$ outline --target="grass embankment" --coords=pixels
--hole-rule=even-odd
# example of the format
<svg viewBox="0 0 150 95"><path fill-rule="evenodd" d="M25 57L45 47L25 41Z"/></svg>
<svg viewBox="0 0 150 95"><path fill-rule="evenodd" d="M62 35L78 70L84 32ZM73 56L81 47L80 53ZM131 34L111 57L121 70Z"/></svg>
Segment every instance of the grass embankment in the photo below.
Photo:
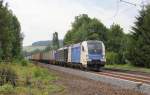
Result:
<svg viewBox="0 0 150 95"><path fill-rule="evenodd" d="M139 72L150 73L150 68L148 68L136 67L130 64L111 64L113 65L108 64L104 66L106 67L104 68L113 69L118 69L122 70L135 71Z"/></svg>
<svg viewBox="0 0 150 95"><path fill-rule="evenodd" d="M57 84L57 85L53 83L54 81L58 79L58 77L54 74L49 72L47 69L39 67L33 64L29 63L26 64L24 61L23 64L20 62L14 62L10 64L1 63L0 66L0 95L50 95L54 93L59 93L63 92L64 88L63 86ZM4 77L3 74L4 72L8 72L6 74L10 75L8 77ZM15 76L17 77L14 77ZM7 81L8 80L10 81ZM12 81L13 80L15 81Z"/></svg>

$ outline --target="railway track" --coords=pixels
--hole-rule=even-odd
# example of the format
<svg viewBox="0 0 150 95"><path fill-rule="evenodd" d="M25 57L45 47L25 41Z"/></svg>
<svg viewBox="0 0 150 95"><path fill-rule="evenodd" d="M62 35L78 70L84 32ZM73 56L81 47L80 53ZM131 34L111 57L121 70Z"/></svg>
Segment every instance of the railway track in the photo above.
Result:
<svg viewBox="0 0 150 95"><path fill-rule="evenodd" d="M116 78L123 79L136 82L139 82L139 84L142 83L140 84L145 83L150 85L150 76L143 75L139 74L132 74L125 72L126 73L117 71L106 70L102 70L102 72L98 72L88 71L86 72L96 73L96 74L108 76Z"/></svg>
<svg viewBox="0 0 150 95"><path fill-rule="evenodd" d="M104 70L103 72L97 72L97 74L104 75L117 78L128 80L136 82L143 83L150 84L150 77L141 75L138 75L126 73L121 72L111 71Z"/></svg>

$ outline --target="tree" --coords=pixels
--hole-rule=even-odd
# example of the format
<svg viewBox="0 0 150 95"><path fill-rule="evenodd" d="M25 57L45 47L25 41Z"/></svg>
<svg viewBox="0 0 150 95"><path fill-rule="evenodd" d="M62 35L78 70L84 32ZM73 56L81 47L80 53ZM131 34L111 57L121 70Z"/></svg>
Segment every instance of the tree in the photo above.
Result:
<svg viewBox="0 0 150 95"><path fill-rule="evenodd" d="M52 44L53 42L53 47L54 49L58 49L59 48L59 44L58 33L56 32L54 33L53 34L53 39Z"/></svg>
<svg viewBox="0 0 150 95"><path fill-rule="evenodd" d="M129 49L129 59L134 65L139 66L150 67L150 61L149 63L150 59L150 26L149 28L150 22L150 5L148 5L144 11L144 9L140 11L139 16L135 18L138 20L135 22L135 26L132 27L133 32L132 33L132 42Z"/></svg>
<svg viewBox="0 0 150 95"><path fill-rule="evenodd" d="M12 30L13 34L13 39L12 44L13 46L12 51L13 57L18 57L16 58L21 57L22 46L22 42L23 38L22 34L20 33L21 29L20 24L16 16L13 16L12 21L12 28L13 32Z"/></svg>
<svg viewBox="0 0 150 95"><path fill-rule="evenodd" d="M109 51L118 52L119 52L120 48L121 48L123 43L122 43L124 35L126 34L123 33L123 29L117 24L114 24L110 27L108 37L107 48Z"/></svg>
<svg viewBox="0 0 150 95"><path fill-rule="evenodd" d="M92 18L89 18L87 14L83 14L75 17L75 20L72 24L72 29L68 31L66 35L65 36L64 40L64 44L67 45L80 42L87 39L87 25L90 23L91 19Z"/></svg>
<svg viewBox="0 0 150 95"><path fill-rule="evenodd" d="M21 44L22 40L22 39L20 31L20 26L19 22L16 17L16 16L13 15L12 11L8 9L8 5L7 3L5 4L4 5L3 0L0 0L0 57L1 57L0 59L7 60L13 59L13 57L20 56L21 49L22 43Z"/></svg>
<svg viewBox="0 0 150 95"><path fill-rule="evenodd" d="M110 58L114 56L112 55L114 55L116 59L115 60L114 62L117 64L121 64L126 63L126 56L127 48L128 42L127 44L128 35L126 34L124 34L123 29L119 26L121 25L115 24L111 25L111 26L107 35L108 35L108 40L106 46L107 44L107 48L108 52L112 53L110 54L111 56ZM112 61L115 59L110 60ZM108 54L109 56L109 53Z"/></svg>
<svg viewBox="0 0 150 95"><path fill-rule="evenodd" d="M65 36L64 40L64 44L67 45L71 44L76 43L87 40L99 40L104 41L104 44L107 40L107 29L100 21L95 18L92 19L85 14L80 15L75 17L75 21L72 24L72 26L71 30L69 30Z"/></svg>
<svg viewBox="0 0 150 95"><path fill-rule="evenodd" d="M2 59L8 59L12 56L11 53L11 46L12 48L11 40L12 34L10 28L11 14L6 5L5 7L3 4L3 1L1 1L0 4L0 22L1 20L0 25L1 39L1 43L2 55Z"/></svg>

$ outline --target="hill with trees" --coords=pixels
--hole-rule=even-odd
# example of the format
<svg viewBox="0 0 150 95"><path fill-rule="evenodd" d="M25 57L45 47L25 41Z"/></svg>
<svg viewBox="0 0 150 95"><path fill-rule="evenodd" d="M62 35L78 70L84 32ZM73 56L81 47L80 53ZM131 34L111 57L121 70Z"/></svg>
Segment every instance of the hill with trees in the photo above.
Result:
<svg viewBox="0 0 150 95"><path fill-rule="evenodd" d="M33 43L32 42L32 46L47 46L51 44L52 42L49 40L45 41L37 41Z"/></svg>
<svg viewBox="0 0 150 95"><path fill-rule="evenodd" d="M23 54L24 56L28 56L34 53L35 53L43 51L47 51L53 49L54 49L53 44L54 43L53 40L47 40L45 41L38 41L31 44L33 45L29 46L24 46L23 49ZM59 46L62 47L63 47L63 40L59 40ZM55 46L55 48L56 48L56 47Z"/></svg>

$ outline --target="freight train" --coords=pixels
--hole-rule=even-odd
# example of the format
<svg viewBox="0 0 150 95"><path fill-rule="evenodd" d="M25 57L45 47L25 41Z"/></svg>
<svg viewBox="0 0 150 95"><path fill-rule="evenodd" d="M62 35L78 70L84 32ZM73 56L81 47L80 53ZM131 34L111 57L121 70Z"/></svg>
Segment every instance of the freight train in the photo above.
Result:
<svg viewBox="0 0 150 95"><path fill-rule="evenodd" d="M90 40L88 41L84 41L80 43L76 44L75 44L61 48L57 50L52 50L45 52L38 53L34 54L28 58L34 61L38 61L40 62L54 64L58 64L63 66L80 67L82 69L89 69L100 70L101 67L104 67L106 61L105 54L105 47L103 42L101 41L94 40Z"/></svg>

